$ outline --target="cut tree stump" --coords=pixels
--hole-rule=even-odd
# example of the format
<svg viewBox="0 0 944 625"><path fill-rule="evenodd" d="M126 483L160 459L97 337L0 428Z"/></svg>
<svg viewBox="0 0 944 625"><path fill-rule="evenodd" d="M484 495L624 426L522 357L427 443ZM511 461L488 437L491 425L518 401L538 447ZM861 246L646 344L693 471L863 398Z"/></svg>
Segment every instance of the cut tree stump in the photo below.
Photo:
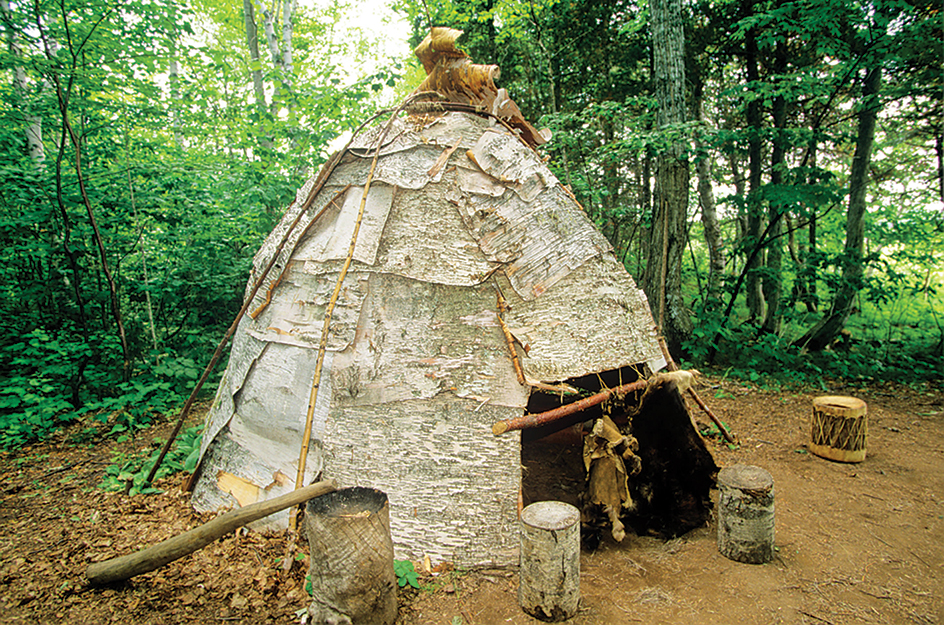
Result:
<svg viewBox="0 0 944 625"><path fill-rule="evenodd" d="M356 487L340 490L310 502L306 509L304 528L310 548L310 574L312 601L308 613L311 624L350 625L392 625L397 617L397 588L387 495L379 490Z"/></svg>
<svg viewBox="0 0 944 625"><path fill-rule="evenodd" d="M808 449L818 456L835 461L851 463L862 462L866 456L867 422L867 404L858 398L843 396L821 396L813 399L813 411L811 425L811 441Z"/></svg>
<svg viewBox="0 0 944 625"><path fill-rule="evenodd" d="M569 504L556 501L541 501L527 506L521 514L520 565L518 596L519 606L530 615L543 621L562 621L576 615L580 598L580 514L577 508Z"/></svg>
<svg viewBox="0 0 944 625"><path fill-rule="evenodd" d="M718 547L721 554L733 560L753 564L760 564L770 561L774 554L775 515L773 479L769 472L759 467L746 465L735 465L721 470L717 481L720 493L718 504Z"/></svg>

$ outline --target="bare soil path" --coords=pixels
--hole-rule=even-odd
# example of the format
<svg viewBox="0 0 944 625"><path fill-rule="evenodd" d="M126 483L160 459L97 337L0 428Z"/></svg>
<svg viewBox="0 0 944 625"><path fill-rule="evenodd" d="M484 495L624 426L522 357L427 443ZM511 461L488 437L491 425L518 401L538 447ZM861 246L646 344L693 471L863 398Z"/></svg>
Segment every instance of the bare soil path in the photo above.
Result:
<svg viewBox="0 0 944 625"><path fill-rule="evenodd" d="M770 564L750 565L729 561L718 553L714 523L672 541L630 535L619 545L608 538L595 553L582 553L581 607L574 624L639 623L770 624L944 623L944 392L937 388L878 384L868 388L830 387L828 394L857 395L869 404L868 458L861 464L837 464L807 453L812 398L823 391L772 391L709 378L701 393L742 442L738 450L710 442L719 466L749 463L768 469L775 479L777 556ZM43 444L0 457L0 623L298 623L296 612L308 604L303 582L308 562L302 553L285 572L286 537L241 532L227 537L194 554L116 588L86 589L82 575L88 563L128 552L182 532L208 519L191 511L179 476L162 481L163 494L130 498L96 488L115 453L131 452L131 443L100 442L93 446L75 443L78 426ZM539 623L518 609L514 570L455 571L421 579L423 589L401 592L401 624L435 624ZM166 423L137 438L139 445L170 430Z"/></svg>

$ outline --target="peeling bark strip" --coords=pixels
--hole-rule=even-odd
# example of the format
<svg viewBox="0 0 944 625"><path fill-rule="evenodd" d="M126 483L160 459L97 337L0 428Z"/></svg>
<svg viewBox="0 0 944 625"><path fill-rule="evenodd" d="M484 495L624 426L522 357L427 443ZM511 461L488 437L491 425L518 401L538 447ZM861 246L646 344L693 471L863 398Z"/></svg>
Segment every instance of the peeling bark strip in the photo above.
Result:
<svg viewBox="0 0 944 625"><path fill-rule="evenodd" d="M271 302L272 293L285 277L289 269L289 265L287 263L281 274L271 283L266 291L264 302L248 315L255 320ZM313 225L318 222L321 216L331 207L336 207L337 200L344 196L351 187L350 183L344 187L326 204L321 209L310 221L308 225L303 229L299 238L304 237ZM304 210L299 213L298 218L293 225L292 230L304 214ZM272 258L277 258L277 254Z"/></svg>
<svg viewBox="0 0 944 625"><path fill-rule="evenodd" d="M509 431L533 428L556 421L564 417L587 409L591 407L602 403L612 396L618 394L625 394L646 389L651 381L648 380L638 380L638 381L605 390L586 398L560 407L555 409L536 414L526 414L519 417L498 422L492 425L493 435L499 435Z"/></svg>
<svg viewBox="0 0 944 625"><path fill-rule="evenodd" d="M332 314L348 271L353 261L359 233L368 197L379 157L381 147L398 115L416 96L406 99L392 115L378 141L364 187L352 233L348 252L339 274L334 290L325 310L322 334L317 357L304 429L301 442L295 488L299 490L304 482L308 451L310 445L315 408L320 384ZM294 530L298 521L294 508L290 514L290 528Z"/></svg>

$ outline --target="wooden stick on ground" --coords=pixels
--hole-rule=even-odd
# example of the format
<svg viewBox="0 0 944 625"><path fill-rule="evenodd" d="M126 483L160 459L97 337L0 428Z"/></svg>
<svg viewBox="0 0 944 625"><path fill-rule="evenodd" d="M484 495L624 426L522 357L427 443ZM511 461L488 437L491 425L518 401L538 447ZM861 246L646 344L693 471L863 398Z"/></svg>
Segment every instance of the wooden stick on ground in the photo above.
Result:
<svg viewBox="0 0 944 625"><path fill-rule="evenodd" d="M87 568L86 577L92 585L103 585L125 580L142 573L148 572L201 548L244 525L279 511L336 490L336 483L332 480L325 480L275 498L230 511L203 525L131 554L92 564Z"/></svg>
<svg viewBox="0 0 944 625"><path fill-rule="evenodd" d="M509 431L533 428L553 422L567 416L587 409L603 402L614 394L627 394L627 393L646 389L649 384L649 380L640 380L601 391L591 396L542 413L528 414L494 423L492 429L494 435L499 435Z"/></svg>

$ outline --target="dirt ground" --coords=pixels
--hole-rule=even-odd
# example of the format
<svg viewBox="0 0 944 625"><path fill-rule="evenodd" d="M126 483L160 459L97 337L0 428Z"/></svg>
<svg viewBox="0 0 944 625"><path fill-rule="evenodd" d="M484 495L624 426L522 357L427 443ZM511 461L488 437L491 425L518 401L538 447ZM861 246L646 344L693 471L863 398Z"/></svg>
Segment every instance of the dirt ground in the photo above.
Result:
<svg viewBox="0 0 944 625"><path fill-rule="evenodd" d="M766 565L734 563L718 553L714 522L671 541L629 534L620 545L608 538L595 552L581 555L581 607L574 624L631 623L765 624L944 623L944 391L880 384L865 389L832 385L827 393L854 395L869 403L868 458L861 464L837 464L807 453L811 400L824 391L767 391L709 377L699 391L739 438L741 447L733 450L714 440L708 442L720 467L741 463L764 467L774 476L776 496L776 557ZM93 446L73 444L75 428L46 443L0 457L0 623L298 623L297 611L306 607L304 542L292 551L285 537L238 532L161 569L114 588L87 588L83 578L86 565L157 542L209 519L191 512L179 475L160 482L164 494L131 498L97 489L114 453L132 451L130 443L100 442ZM475 570L421 578L422 589L400 592L400 624L440 624L539 623L518 609L515 570ZM137 438L139 443L168 432L166 423Z"/></svg>

